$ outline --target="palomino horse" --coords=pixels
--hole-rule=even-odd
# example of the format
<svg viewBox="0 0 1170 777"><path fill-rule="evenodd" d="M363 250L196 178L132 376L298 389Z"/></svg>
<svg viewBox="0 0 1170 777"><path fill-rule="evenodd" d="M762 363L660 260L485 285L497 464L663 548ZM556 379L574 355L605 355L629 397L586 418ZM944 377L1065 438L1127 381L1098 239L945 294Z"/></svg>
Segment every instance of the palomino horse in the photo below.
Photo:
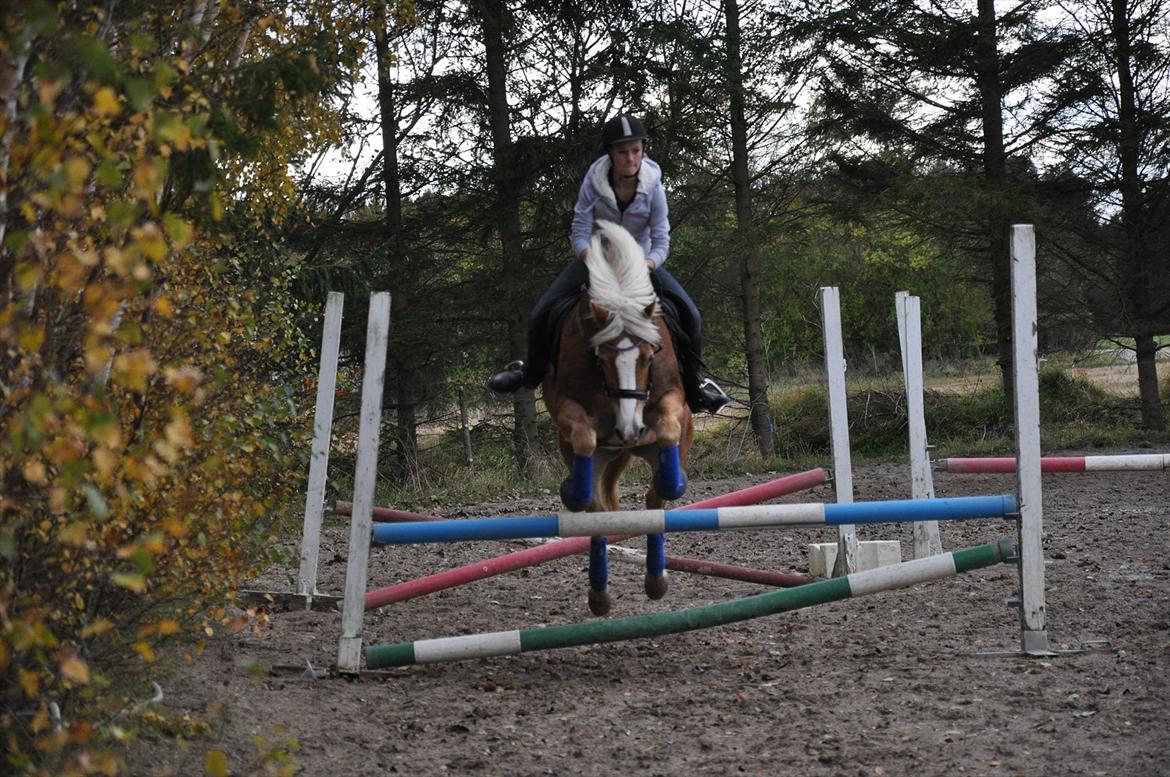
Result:
<svg viewBox="0 0 1170 777"><path fill-rule="evenodd" d="M555 368L547 373L543 385L544 400L557 427L559 447L571 474L561 486L561 499L568 510L610 511L619 509L618 481L634 455L645 460L653 470L652 486L645 495L646 508L655 509L685 493L686 479L683 469L693 438L694 428L670 334L659 309L642 248L622 226L599 220L586 257L590 280L589 290L570 311L563 325ZM606 615L611 604L607 586L606 537L594 536L591 543L589 605L595 615ZM645 591L651 599L661 598L667 591L663 534L648 535ZM602 475L594 480L595 462Z"/></svg>

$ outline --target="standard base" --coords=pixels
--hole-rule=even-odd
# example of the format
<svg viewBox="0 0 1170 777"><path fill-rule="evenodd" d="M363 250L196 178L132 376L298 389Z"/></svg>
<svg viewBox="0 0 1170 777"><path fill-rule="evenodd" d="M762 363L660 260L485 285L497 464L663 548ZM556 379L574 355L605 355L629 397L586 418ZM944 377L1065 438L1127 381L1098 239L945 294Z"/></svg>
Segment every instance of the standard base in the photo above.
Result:
<svg viewBox="0 0 1170 777"><path fill-rule="evenodd" d="M337 671L341 674L351 675L360 673L362 654L362 637L342 637L339 641L338 650Z"/></svg>
<svg viewBox="0 0 1170 777"><path fill-rule="evenodd" d="M238 595L240 602L248 604L270 605L282 611L305 610L329 611L337 610L343 597L324 594L317 592L309 594L286 592L272 592L257 590L239 590Z"/></svg>
<svg viewBox="0 0 1170 777"><path fill-rule="evenodd" d="M1017 650L987 651L980 651L972 653L956 653L956 655L963 655L968 657L987 658L1035 658L1072 656L1092 652L1112 652L1113 648L1110 642L1104 639L1084 640L1078 648L1068 649L1054 649L1050 647L1044 652L1032 652L1024 648Z"/></svg>
<svg viewBox="0 0 1170 777"><path fill-rule="evenodd" d="M1035 630L1023 629L1022 636L1023 652L1030 656L1050 656L1055 654L1049 644L1048 638L1046 630Z"/></svg>
<svg viewBox="0 0 1170 777"><path fill-rule="evenodd" d="M901 546L899 541L858 541L857 569L852 571L862 571L888 565L901 563ZM838 552L838 543L812 543L807 546L807 553L809 561L809 574L814 577L828 578L833 576L834 568Z"/></svg>

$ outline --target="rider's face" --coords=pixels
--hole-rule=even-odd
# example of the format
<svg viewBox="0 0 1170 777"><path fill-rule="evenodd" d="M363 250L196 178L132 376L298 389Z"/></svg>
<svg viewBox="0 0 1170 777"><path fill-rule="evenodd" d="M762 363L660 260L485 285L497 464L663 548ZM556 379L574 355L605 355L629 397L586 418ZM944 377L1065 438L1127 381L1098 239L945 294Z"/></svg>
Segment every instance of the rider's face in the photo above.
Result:
<svg viewBox="0 0 1170 777"><path fill-rule="evenodd" d="M637 175L644 155L644 143L641 139L618 142L612 145L609 150L609 154L615 174L620 177L633 177Z"/></svg>

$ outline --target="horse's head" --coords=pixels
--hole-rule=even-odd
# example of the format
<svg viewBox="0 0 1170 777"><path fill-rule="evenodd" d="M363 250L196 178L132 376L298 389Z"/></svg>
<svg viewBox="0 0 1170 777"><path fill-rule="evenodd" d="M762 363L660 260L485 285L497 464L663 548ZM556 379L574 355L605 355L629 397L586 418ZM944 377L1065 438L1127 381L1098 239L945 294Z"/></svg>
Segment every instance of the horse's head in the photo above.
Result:
<svg viewBox="0 0 1170 777"><path fill-rule="evenodd" d="M651 394L654 356L662 347L660 338L643 339L623 328L618 335L594 344L593 351L605 390L614 407L615 423L613 433L624 446L637 446L647 431L643 421L643 409ZM591 309L594 320L600 324L611 321L614 314L592 301ZM641 311L647 323L651 322L656 313L656 302L652 302Z"/></svg>

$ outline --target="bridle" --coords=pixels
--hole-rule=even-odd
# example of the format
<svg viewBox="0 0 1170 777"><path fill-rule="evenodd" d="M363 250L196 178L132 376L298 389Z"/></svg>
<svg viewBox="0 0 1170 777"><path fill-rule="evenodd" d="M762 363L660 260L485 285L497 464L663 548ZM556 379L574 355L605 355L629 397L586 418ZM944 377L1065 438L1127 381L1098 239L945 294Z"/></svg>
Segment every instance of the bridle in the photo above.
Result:
<svg viewBox="0 0 1170 777"><path fill-rule="evenodd" d="M601 357L602 348L619 353L638 348L645 341L628 335L625 336L633 342L630 346L620 347L607 342L592 348L593 359L601 380L607 398L626 399L632 399L645 401L649 399L653 385L653 365L654 357L663 347L661 343L655 346L649 360L647 376L647 387L643 389L625 389L612 387L607 383L604 361ZM576 316L576 323L582 337L586 336L583 320L584 315Z"/></svg>
<svg viewBox="0 0 1170 777"><path fill-rule="evenodd" d="M625 389L611 387L607 382L604 361L601 357L601 350L605 349L619 353L625 352L639 348L646 341L626 336L633 341L630 345L623 347L607 343L596 346L592 349L595 364L599 372L606 396L610 398L625 399L632 399L645 401L649 399L653 385L653 367L654 357L662 348L661 344L656 345L648 361L647 384L646 389Z"/></svg>

